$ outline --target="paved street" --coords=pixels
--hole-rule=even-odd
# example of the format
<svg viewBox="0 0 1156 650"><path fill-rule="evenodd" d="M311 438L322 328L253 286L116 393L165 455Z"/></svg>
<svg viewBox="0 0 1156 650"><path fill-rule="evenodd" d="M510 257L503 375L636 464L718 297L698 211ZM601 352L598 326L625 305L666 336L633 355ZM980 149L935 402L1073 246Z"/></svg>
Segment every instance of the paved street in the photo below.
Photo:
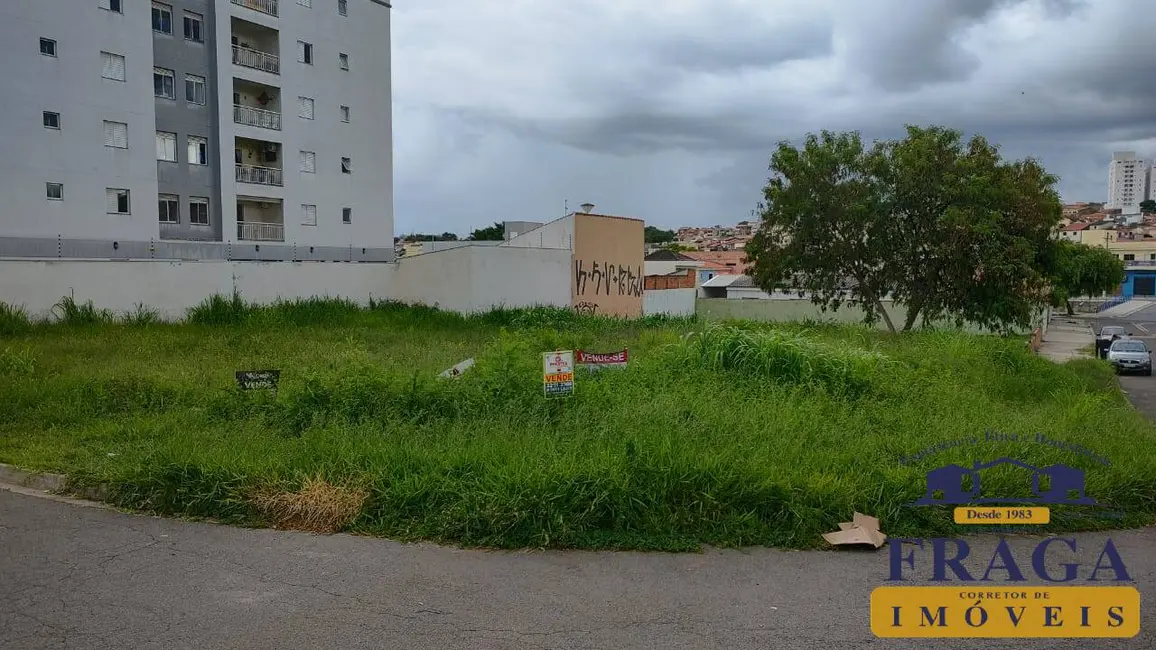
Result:
<svg viewBox="0 0 1156 650"><path fill-rule="evenodd" d="M1093 319L1093 328L1097 333L1102 326L1115 325L1125 327L1134 337L1143 339L1150 348L1156 349L1156 303L1154 305L1121 319ZM1156 419L1156 376L1152 377L1126 375L1120 377L1121 386L1135 407L1150 418Z"/></svg>
<svg viewBox="0 0 1156 650"><path fill-rule="evenodd" d="M599 649L858 650L862 648L1156 649L1156 610L1147 599L1138 638L1110 641L880 641L871 636L868 624L869 593L887 577L887 552L709 551L703 554L471 551L342 535L328 536L237 528L131 515L0 490L0 648L16 650L61 649L366 649ZM1113 534L1121 555L1146 599L1156 590L1156 529ZM1085 568L1095 564L1104 535L1080 535L1079 547ZM971 542L981 573L991 556L992 539L978 538ZM1015 539L1016 558L1028 558L1035 539Z"/></svg>

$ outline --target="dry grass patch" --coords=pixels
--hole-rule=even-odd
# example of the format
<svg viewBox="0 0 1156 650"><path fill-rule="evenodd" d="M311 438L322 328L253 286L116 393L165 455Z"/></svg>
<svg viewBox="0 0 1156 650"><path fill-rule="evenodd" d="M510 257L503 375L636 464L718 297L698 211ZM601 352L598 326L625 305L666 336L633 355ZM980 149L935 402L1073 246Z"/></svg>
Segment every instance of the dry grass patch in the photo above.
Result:
<svg viewBox="0 0 1156 650"><path fill-rule="evenodd" d="M322 533L335 533L351 523L359 514L368 495L367 490L333 485L319 477L306 479L297 492L285 492L272 489L258 492L252 500L256 508L277 528Z"/></svg>

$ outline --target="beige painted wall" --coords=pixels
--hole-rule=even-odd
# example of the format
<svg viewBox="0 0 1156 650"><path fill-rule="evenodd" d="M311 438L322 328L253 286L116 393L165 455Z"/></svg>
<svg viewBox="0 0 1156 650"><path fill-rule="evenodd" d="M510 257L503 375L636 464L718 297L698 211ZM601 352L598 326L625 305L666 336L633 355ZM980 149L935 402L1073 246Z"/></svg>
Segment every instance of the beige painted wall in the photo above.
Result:
<svg viewBox="0 0 1156 650"><path fill-rule="evenodd" d="M644 240L644 221L634 219L578 213L574 215L574 229L571 278L571 293L572 305L583 312L626 317L640 317L643 313Z"/></svg>

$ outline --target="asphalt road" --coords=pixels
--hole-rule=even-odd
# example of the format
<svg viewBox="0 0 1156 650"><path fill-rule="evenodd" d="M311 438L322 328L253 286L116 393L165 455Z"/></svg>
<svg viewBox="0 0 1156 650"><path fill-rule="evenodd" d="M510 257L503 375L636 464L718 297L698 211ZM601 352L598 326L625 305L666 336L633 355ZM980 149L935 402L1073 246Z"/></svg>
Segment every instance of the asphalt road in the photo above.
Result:
<svg viewBox="0 0 1156 650"><path fill-rule="evenodd" d="M869 593L888 577L887 551L863 552L708 551L702 554L473 551L342 535L326 536L239 528L140 516L0 490L0 648L16 650L59 649L97 650L336 649L609 649L846 650L868 648L1126 649L1156 648L1156 609L1149 600L1142 610L1140 636L1124 640L988 641L899 641L874 639L868 624ZM1143 597L1156 593L1156 529L1114 533L1112 537ZM1083 566L1095 565L1105 535L1078 535ZM990 560L993 537L971 539L979 574ZM1016 537L1012 547L1026 568L1036 540Z"/></svg>
<svg viewBox="0 0 1156 650"><path fill-rule="evenodd" d="M1097 333L1102 326L1115 325L1124 327L1136 338L1143 339L1151 349L1156 350L1156 304L1122 319L1096 319L1093 323L1093 328ZM1151 377L1132 375L1122 375L1120 379L1121 386L1134 406L1150 418L1156 419L1156 376Z"/></svg>

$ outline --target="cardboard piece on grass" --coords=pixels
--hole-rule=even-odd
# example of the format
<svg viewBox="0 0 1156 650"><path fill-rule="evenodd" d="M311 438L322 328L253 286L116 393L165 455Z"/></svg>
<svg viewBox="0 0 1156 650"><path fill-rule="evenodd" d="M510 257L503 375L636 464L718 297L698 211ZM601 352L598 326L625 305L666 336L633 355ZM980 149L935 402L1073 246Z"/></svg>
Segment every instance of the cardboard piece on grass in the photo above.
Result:
<svg viewBox="0 0 1156 650"><path fill-rule="evenodd" d="M475 362L473 358L469 358L440 373L439 377L457 377L473 366Z"/></svg>
<svg viewBox="0 0 1156 650"><path fill-rule="evenodd" d="M885 543L887 536L880 531L880 523L877 518L855 512L852 522L842 522L838 524L841 530L821 535L828 543L838 546L857 546L868 545L879 548Z"/></svg>

